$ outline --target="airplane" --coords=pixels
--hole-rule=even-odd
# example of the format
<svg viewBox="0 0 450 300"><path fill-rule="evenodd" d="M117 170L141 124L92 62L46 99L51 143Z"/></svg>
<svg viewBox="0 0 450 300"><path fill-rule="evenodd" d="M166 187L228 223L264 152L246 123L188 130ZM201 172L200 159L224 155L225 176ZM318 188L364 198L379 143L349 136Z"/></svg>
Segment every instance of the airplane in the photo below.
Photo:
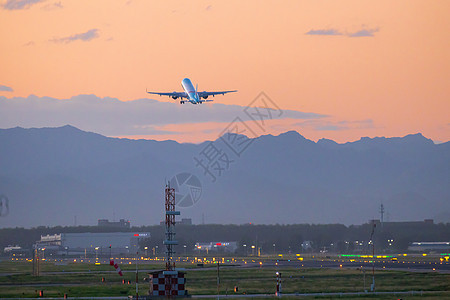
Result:
<svg viewBox="0 0 450 300"><path fill-rule="evenodd" d="M167 96L172 98L176 100L176 99L180 98L180 104L184 104L186 101L195 104L201 104L204 102L210 102L214 100L206 100L208 96L222 95L233 92L237 92L237 90L228 91L210 92L202 91L204 92L198 92L197 87L195 88L189 78L184 78L181 82L184 92L161 93L157 92L153 92L145 91L150 94L154 94L162 96ZM184 97L188 100L183 100Z"/></svg>

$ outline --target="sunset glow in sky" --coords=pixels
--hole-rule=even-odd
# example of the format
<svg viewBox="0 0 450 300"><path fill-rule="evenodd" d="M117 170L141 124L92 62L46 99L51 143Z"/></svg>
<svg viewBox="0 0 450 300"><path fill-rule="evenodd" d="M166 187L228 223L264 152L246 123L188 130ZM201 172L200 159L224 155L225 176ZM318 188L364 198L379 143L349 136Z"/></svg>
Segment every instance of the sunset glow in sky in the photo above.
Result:
<svg viewBox="0 0 450 300"><path fill-rule="evenodd" d="M358 0L328 1L162 1L128 0L121 1L99 0L90 1L24 0L0 0L0 105L33 95L65 100L81 94L115 98L123 102L146 98L173 103L174 110L189 113L197 107L170 99L146 94L145 89L161 92L183 91L179 82L186 76L203 91L238 89L238 93L215 97L215 103L246 106L263 90L282 110L313 113L323 117L312 119L292 117L269 121L266 133L277 134L293 129L310 139L329 138L339 142L353 141L363 136L400 136L420 132L425 136L439 142L450 141L450 1L402 1L364 1ZM194 142L215 138L232 120L232 112L229 120L205 118L174 120L166 110L167 119L156 123L149 114L147 131L103 131L80 123L79 127L111 136L139 137ZM3 114L10 114L8 121L0 121L0 128L19 126L35 127L64 125L64 119L40 110L40 100L31 106L26 100L18 111L4 105ZM29 119L26 124L20 112L26 109L49 114L36 121ZM203 104L202 113L206 115L213 105Z"/></svg>

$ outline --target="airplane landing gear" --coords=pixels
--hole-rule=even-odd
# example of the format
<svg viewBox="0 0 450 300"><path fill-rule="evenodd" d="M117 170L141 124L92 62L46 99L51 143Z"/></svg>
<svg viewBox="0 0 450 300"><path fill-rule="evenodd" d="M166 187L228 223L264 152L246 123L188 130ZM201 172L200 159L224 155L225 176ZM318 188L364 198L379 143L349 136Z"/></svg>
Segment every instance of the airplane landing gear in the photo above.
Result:
<svg viewBox="0 0 450 300"><path fill-rule="evenodd" d="M184 104L184 101L180 101L180 104Z"/></svg>

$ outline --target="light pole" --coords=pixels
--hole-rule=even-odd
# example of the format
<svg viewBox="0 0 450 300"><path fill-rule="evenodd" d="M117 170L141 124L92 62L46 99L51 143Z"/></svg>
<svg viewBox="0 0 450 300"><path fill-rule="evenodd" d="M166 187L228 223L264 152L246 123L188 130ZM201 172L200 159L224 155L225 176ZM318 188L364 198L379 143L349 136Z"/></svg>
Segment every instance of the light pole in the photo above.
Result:
<svg viewBox="0 0 450 300"><path fill-rule="evenodd" d="M220 291L220 272L219 267L220 269L220 264L221 263L217 262L217 299L219 299Z"/></svg>
<svg viewBox="0 0 450 300"><path fill-rule="evenodd" d="M364 292L366 292L366 283L365 272L365 268L364 270L363 266L361 266L363 274L363 284Z"/></svg>
<svg viewBox="0 0 450 300"><path fill-rule="evenodd" d="M147 252L148 248L147 246L145 247L144 248L145 252L145 256L148 257L148 250Z"/></svg>
<svg viewBox="0 0 450 300"><path fill-rule="evenodd" d="M245 244L243 244L244 250L244 255L247 256L247 247L246 249L247 245Z"/></svg>
<svg viewBox="0 0 450 300"><path fill-rule="evenodd" d="M184 248L185 257L187 257L187 246L185 245L183 246Z"/></svg>
<svg viewBox="0 0 450 300"><path fill-rule="evenodd" d="M136 300L138 300L138 296L139 298L138 293L138 257L139 253L137 251L136 254Z"/></svg>
<svg viewBox="0 0 450 300"><path fill-rule="evenodd" d="M374 292L375 290L375 277L374 272L375 266L374 243L373 237L375 228L376 226L375 222L373 222L372 229L370 237L370 240L369 245L371 242L372 246L372 278L373 280L371 286L371 291Z"/></svg>
<svg viewBox="0 0 450 300"><path fill-rule="evenodd" d="M276 272L277 281L276 290L276 295L277 297L281 297L282 290L281 279L281 274L280 272Z"/></svg>
<svg viewBox="0 0 450 300"><path fill-rule="evenodd" d="M98 261L98 253L99 247L95 247L96 258L95 259L97 263Z"/></svg>
<svg viewBox="0 0 450 300"><path fill-rule="evenodd" d="M274 254L275 257L276 253L276 247L275 249L276 245L274 242L273 246Z"/></svg>

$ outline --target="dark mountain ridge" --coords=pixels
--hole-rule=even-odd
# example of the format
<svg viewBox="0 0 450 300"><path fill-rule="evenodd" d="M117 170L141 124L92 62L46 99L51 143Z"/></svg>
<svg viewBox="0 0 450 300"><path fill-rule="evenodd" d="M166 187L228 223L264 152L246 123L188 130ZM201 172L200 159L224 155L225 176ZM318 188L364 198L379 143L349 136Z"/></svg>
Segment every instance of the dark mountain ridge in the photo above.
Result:
<svg viewBox="0 0 450 300"><path fill-rule="evenodd" d="M202 197L195 205L181 209L183 218L192 218L195 223L200 223L204 215L207 223L331 223L358 224L379 216L379 205L383 203L391 220L418 220L440 216L444 222L450 211L450 142L437 145L419 133L399 138L362 138L358 141L341 144L323 138L316 143L291 130L278 136L266 135L252 140L241 137L252 144L239 156L233 155L220 138L212 143L229 154L230 164L218 174L215 182L194 162L211 142L198 144L182 144L172 141L132 140L106 137L95 133L85 132L68 125L58 128L24 129L19 127L0 130L0 191L10 199L10 214L0 219L2 227L48 225L72 225L76 216L78 224L95 224L98 218L129 218L134 225L158 224L163 216L163 195L164 183L178 173L187 172L196 175L202 183Z"/></svg>

